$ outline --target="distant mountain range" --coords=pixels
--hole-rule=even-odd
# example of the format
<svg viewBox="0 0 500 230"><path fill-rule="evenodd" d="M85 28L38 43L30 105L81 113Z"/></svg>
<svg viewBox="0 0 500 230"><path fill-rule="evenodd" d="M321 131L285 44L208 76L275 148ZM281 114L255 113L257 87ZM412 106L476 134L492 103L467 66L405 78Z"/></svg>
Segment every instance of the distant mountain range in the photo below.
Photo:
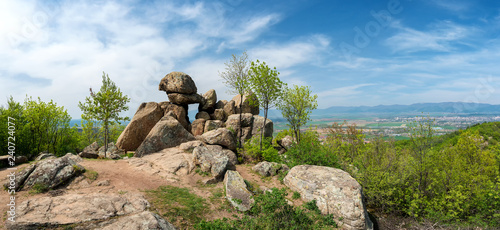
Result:
<svg viewBox="0 0 500 230"><path fill-rule="evenodd" d="M441 103L419 103L408 105L389 105L367 106L334 106L324 109L317 109L312 112L312 117L345 114L372 114L395 115L411 115L425 113L459 114L457 115L468 114L500 114L500 105L496 105L481 103L446 102ZM268 112L271 119L276 118L281 118L281 115L280 111L274 109Z"/></svg>

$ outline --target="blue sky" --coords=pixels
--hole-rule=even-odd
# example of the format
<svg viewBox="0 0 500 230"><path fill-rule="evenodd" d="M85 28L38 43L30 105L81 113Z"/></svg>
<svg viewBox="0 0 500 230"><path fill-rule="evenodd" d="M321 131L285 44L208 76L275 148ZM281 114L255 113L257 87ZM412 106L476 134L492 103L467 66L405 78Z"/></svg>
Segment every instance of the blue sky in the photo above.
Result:
<svg viewBox="0 0 500 230"><path fill-rule="evenodd" d="M472 102L500 104L500 1L411 0L351 1L254 1L232 0L208 1L34 1L2 0L0 4L0 78L1 105L10 94L18 101L23 101L26 95L54 101L68 109L73 118L79 118L80 114L77 104L89 95L89 88L99 89L103 70L132 99L128 115L132 115L142 101L167 101L165 93L157 90L160 79L171 71L183 71L193 76L200 94L215 88L220 99L231 99L219 76L231 54L241 54L245 49L252 60L259 59L278 69L281 79L289 84L308 85L318 97L319 107L371 105L409 104L423 102Z"/></svg>

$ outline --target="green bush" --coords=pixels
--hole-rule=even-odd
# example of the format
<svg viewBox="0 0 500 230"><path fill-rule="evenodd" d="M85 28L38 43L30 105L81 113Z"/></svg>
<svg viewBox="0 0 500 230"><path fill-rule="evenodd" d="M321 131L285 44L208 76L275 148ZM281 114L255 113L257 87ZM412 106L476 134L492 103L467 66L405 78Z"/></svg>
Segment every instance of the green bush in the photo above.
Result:
<svg viewBox="0 0 500 230"><path fill-rule="evenodd" d="M280 157L277 150L272 146L272 138L268 137L263 139L262 148L261 151L260 144L260 136L256 135L249 140L244 143L244 155L247 160L254 161L261 161L263 160L273 162L280 162Z"/></svg>
<svg viewBox="0 0 500 230"><path fill-rule="evenodd" d="M312 165L325 166L339 168L340 166L336 153L330 149L326 147L320 142L318 133L313 130L309 130L302 134L300 143L299 143L290 149L285 153L286 157L285 163L291 167L298 165L305 165L303 164Z"/></svg>

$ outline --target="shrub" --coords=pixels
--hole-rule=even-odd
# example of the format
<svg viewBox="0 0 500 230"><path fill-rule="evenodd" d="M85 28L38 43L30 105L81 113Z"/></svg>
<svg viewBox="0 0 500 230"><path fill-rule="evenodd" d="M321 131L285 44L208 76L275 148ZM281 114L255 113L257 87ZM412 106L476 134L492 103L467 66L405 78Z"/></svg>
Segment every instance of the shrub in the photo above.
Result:
<svg viewBox="0 0 500 230"><path fill-rule="evenodd" d="M273 162L280 162L280 156L278 155L278 151L272 146L271 141L272 143L272 138L268 137L263 139L262 151L260 148L260 136L256 135L251 138L251 139L244 143L244 147L245 157L246 158L251 161L259 161L263 160Z"/></svg>
<svg viewBox="0 0 500 230"><path fill-rule="evenodd" d="M336 154L328 148L322 145L319 139L319 136L317 132L313 130L309 130L302 134L302 138L300 142L285 153L286 157L285 163L292 167L297 165L301 165L305 164L312 165L325 166L339 168L340 166Z"/></svg>

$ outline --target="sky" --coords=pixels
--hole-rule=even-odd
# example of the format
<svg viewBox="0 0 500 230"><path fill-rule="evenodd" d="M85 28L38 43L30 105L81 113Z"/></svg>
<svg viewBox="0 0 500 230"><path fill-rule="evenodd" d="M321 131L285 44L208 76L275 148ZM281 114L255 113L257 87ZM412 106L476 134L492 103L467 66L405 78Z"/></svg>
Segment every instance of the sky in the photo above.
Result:
<svg viewBox="0 0 500 230"><path fill-rule="evenodd" d="M219 76L232 54L239 55L246 50L251 60L262 60L279 71L281 80L288 84L310 86L313 93L318 95L319 109L334 106L366 106L436 102L468 102L500 104L500 1L416 0L324 0L251 1L235 0L203 1L82 1L0 0L0 104L5 105L9 95L21 103L28 96L46 101L52 100L67 109L74 119L80 118L81 112L77 105L89 95L89 88L99 90L104 71L125 94L131 98L130 109L124 114L131 117L142 102L169 100L164 92L158 90L158 84L165 75L173 71L183 71L193 78L200 94L215 88L219 99L229 100L233 97Z"/></svg>

